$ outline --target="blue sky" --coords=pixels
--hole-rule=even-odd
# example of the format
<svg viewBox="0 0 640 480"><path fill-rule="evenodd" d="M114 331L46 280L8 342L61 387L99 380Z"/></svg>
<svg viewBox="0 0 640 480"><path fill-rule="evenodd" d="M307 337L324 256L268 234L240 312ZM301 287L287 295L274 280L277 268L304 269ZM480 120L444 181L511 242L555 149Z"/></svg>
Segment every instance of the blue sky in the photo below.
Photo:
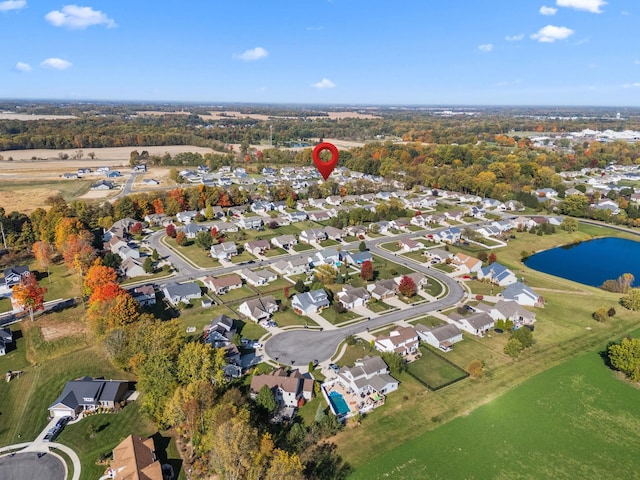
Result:
<svg viewBox="0 0 640 480"><path fill-rule="evenodd" d="M0 0L0 98L227 102L375 104L575 105L640 106L640 2L636 0L266 0L107 1L89 0L73 4L62 1Z"/></svg>

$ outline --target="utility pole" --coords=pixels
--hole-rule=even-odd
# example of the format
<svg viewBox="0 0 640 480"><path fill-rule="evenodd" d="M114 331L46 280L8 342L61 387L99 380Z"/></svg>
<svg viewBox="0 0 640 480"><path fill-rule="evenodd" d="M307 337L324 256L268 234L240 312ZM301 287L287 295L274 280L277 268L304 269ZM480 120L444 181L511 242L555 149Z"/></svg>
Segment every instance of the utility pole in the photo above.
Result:
<svg viewBox="0 0 640 480"><path fill-rule="evenodd" d="M5 236L3 224L0 220L0 230L2 237L3 242L5 251L6 250L8 250Z"/></svg>

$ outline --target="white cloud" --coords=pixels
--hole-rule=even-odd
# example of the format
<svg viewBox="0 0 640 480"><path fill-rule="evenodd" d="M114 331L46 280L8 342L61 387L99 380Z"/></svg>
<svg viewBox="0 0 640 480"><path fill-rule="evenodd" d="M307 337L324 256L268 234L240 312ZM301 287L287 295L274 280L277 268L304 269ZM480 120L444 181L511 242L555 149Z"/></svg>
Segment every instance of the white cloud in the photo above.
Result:
<svg viewBox="0 0 640 480"><path fill-rule="evenodd" d="M478 49L480 52L487 53L491 52L493 49L493 44L483 44L478 46Z"/></svg>
<svg viewBox="0 0 640 480"><path fill-rule="evenodd" d="M336 84L330 80L324 77L321 81L313 84L311 86L318 89L335 88Z"/></svg>
<svg viewBox="0 0 640 480"><path fill-rule="evenodd" d="M640 65L640 60L635 60L634 63L638 65Z"/></svg>
<svg viewBox="0 0 640 480"><path fill-rule="evenodd" d="M566 27L560 27L551 25L547 25L539 30L537 33L531 35L531 38L540 42L547 43L552 43L558 40L562 40L567 38L576 32Z"/></svg>
<svg viewBox="0 0 640 480"><path fill-rule="evenodd" d="M506 41L510 41L511 42L515 41L519 41L523 40L525 35L523 34L520 34L512 36L507 36L505 37Z"/></svg>
<svg viewBox="0 0 640 480"><path fill-rule="evenodd" d="M547 16L552 16L556 14L557 12L557 8L544 6L541 6L539 12L541 14Z"/></svg>
<svg viewBox="0 0 640 480"><path fill-rule="evenodd" d="M27 0L7 0L0 2L0 11L4 12L14 10L19 10L23 8L27 5Z"/></svg>
<svg viewBox="0 0 640 480"><path fill-rule="evenodd" d="M269 52L265 49L261 47L255 47L257 48L247 50L241 54L234 54L232 58L237 58L244 61L253 61L265 58L269 55Z"/></svg>
<svg viewBox="0 0 640 480"><path fill-rule="evenodd" d="M71 67L72 63L62 59L53 57L45 59L41 64L41 67L49 69L61 70L65 70Z"/></svg>
<svg viewBox="0 0 640 480"><path fill-rule="evenodd" d="M624 88L640 88L640 82L634 82L636 83L628 84L623 85Z"/></svg>
<svg viewBox="0 0 640 480"><path fill-rule="evenodd" d="M601 7L607 4L607 2L603 0L556 0L556 5L562 7L567 7L572 8L578 10L582 10L587 11L593 13L602 13Z"/></svg>
<svg viewBox="0 0 640 480"><path fill-rule="evenodd" d="M117 27L116 22L101 11L94 10L90 7L83 7L75 5L67 5L62 8L62 11L54 10L45 15L45 19L54 26L59 27L66 27L72 29L84 29L91 26L98 25L104 25L109 28Z"/></svg>
<svg viewBox="0 0 640 480"><path fill-rule="evenodd" d="M23 72L29 72L33 69L32 68L29 64L22 62L17 62L17 63L14 68L15 68L16 71Z"/></svg>

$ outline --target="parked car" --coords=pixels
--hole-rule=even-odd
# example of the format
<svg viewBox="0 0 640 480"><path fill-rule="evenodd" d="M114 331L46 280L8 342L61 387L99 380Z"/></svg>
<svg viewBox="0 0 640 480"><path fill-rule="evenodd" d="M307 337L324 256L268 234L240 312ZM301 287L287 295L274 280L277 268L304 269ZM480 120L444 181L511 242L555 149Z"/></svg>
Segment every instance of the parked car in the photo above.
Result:
<svg viewBox="0 0 640 480"><path fill-rule="evenodd" d="M60 432L61 429L57 427L52 427L47 433L43 439L43 441L48 442L55 440L55 439Z"/></svg>
<svg viewBox="0 0 640 480"><path fill-rule="evenodd" d="M71 417L69 416L64 416L57 421L56 426L57 428L62 429L66 426L71 419Z"/></svg>
<svg viewBox="0 0 640 480"><path fill-rule="evenodd" d="M253 342L253 348L263 348L263 344L259 342L255 341L257 342Z"/></svg>
<svg viewBox="0 0 640 480"><path fill-rule="evenodd" d="M337 372L340 370L340 367L337 365L333 363L331 363L330 362L329 367L332 371Z"/></svg>

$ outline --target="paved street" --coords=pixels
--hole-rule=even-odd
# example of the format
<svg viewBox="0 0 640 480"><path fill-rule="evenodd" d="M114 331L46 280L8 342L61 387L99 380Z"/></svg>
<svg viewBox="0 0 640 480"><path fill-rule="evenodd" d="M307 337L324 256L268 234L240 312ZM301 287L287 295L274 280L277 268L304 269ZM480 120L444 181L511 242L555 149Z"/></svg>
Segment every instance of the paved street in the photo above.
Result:
<svg viewBox="0 0 640 480"><path fill-rule="evenodd" d="M0 457L0 479L5 480L64 480L66 477L66 468L61 458L50 454L40 454L33 452L31 453L17 453L14 455L8 455Z"/></svg>

